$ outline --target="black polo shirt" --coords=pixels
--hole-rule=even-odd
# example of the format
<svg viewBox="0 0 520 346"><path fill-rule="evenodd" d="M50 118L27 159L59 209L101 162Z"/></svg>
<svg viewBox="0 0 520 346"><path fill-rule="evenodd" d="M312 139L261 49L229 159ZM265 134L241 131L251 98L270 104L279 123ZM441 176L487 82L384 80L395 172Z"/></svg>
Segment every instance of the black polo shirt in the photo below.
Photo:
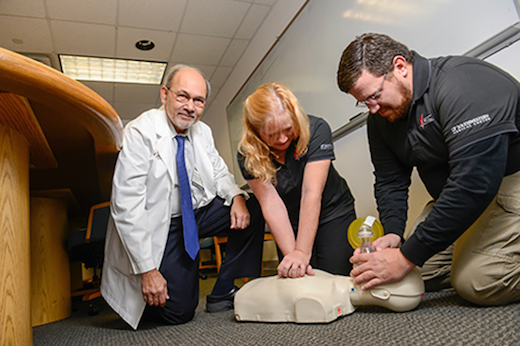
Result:
<svg viewBox="0 0 520 346"><path fill-rule="evenodd" d="M276 174L277 182L276 189L287 208L291 223L295 230L298 225L304 169L307 163L322 160L335 160L334 149L330 127L323 119L309 115L310 125L310 139L308 144L307 151L303 156L299 157L295 156L295 145L296 141L293 141L286 152L285 164L281 164L273 158L272 162L278 170ZM335 218L349 214L354 212L354 200L345 180L340 176L331 163L328 174L322 197L322 202L319 222L322 224ZM243 157L239 152L237 156L240 168L245 179L247 180L256 179L250 173L246 171L243 165Z"/></svg>
<svg viewBox="0 0 520 346"><path fill-rule="evenodd" d="M444 57L428 60L414 53L413 74L413 100L408 115L393 124L378 114L370 115L368 119L368 132L371 154L376 176L375 192L381 220L386 233L395 233L402 236L405 229L408 191L412 169L416 167L423 182L436 203L428 218L418 227L414 235L402 246L401 251L413 263L420 265L434 254L450 245L477 219L496 194L503 177L520 169L520 137L518 133L520 114L520 84L512 77L498 68L486 62L468 57Z"/></svg>

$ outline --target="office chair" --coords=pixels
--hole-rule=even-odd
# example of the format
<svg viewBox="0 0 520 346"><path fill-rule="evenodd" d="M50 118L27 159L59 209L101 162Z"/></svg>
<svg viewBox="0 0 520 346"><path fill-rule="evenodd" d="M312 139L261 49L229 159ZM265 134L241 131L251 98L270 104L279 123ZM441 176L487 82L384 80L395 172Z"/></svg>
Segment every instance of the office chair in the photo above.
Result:
<svg viewBox="0 0 520 346"><path fill-rule="evenodd" d="M73 297L78 296L82 296L82 301L90 301L101 296L100 289L100 276L97 275L97 269L101 270L104 258L104 247L107 227L110 214L110 202L104 202L91 207L86 228L72 234L68 240L69 255L71 261L79 261L84 263L85 268L94 268L94 275L89 288L71 293ZM89 314L94 315L99 312L91 303L89 306Z"/></svg>
<svg viewBox="0 0 520 346"><path fill-rule="evenodd" d="M219 274L225 251L225 246L228 241L228 236L216 236L204 238L200 240L200 249L210 249L213 256L215 256L215 261L203 262L201 258L199 265L199 278L204 280L207 279L207 275L200 270L215 268ZM264 241L274 240L272 235L268 229L264 235ZM248 282L249 278L242 278L243 282ZM264 273L263 263L262 261L261 273Z"/></svg>
<svg viewBox="0 0 520 346"><path fill-rule="evenodd" d="M206 270L211 269L217 269L216 256L216 251L215 253L216 248L214 240L215 237L207 237L199 240L200 248L201 252L199 255L199 278L203 280L207 279L208 275L206 274ZM202 250L206 250L205 249L209 250L210 254L210 259L203 259Z"/></svg>

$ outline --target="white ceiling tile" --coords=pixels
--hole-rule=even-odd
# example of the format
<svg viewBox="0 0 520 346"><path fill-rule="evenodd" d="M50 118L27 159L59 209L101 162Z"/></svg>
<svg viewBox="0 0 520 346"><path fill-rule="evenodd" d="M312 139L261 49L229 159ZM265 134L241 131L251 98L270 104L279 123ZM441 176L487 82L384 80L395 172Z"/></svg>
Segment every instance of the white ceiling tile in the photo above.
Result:
<svg viewBox="0 0 520 346"><path fill-rule="evenodd" d="M230 39L186 34L179 34L170 61L177 63L216 65L220 60L230 42Z"/></svg>
<svg viewBox="0 0 520 346"><path fill-rule="evenodd" d="M263 21L270 10L269 6L255 4L252 6L238 30L234 38L251 39Z"/></svg>
<svg viewBox="0 0 520 346"><path fill-rule="evenodd" d="M214 88L212 87L210 96L206 103L205 109L209 108L212 102L215 98L215 97L218 93L220 89L221 88Z"/></svg>
<svg viewBox="0 0 520 346"><path fill-rule="evenodd" d="M254 0L255 4L256 3L267 5L271 5L270 6L275 4L278 0Z"/></svg>
<svg viewBox="0 0 520 346"><path fill-rule="evenodd" d="M113 57L115 52L115 27L111 26L96 24L88 24L71 22L51 21L51 30L54 36L55 46L58 53L63 54L70 54L109 57Z"/></svg>
<svg viewBox="0 0 520 346"><path fill-rule="evenodd" d="M176 35L177 34L170 32L142 29L123 27L119 27L117 31L117 45L116 56L123 58L144 60L163 61L168 61L172 50ZM136 48L135 43L143 39L152 41L155 45L154 49L147 51L143 51Z"/></svg>
<svg viewBox="0 0 520 346"><path fill-rule="evenodd" d="M115 85L114 102L116 104L122 102L144 103L154 101L156 97L159 93L160 85L148 85L124 83L118 83Z"/></svg>
<svg viewBox="0 0 520 346"><path fill-rule="evenodd" d="M187 33L226 37L233 37L236 31L251 5L247 3L229 0L190 0L181 27L181 32Z"/></svg>
<svg viewBox="0 0 520 346"><path fill-rule="evenodd" d="M119 13L118 24L123 26L171 31L178 31L186 6L186 0L121 0L119 4Z"/></svg>
<svg viewBox="0 0 520 346"><path fill-rule="evenodd" d="M211 80L212 92L207 107L211 105L238 60L270 10L270 6L277 0L0 0L0 46L15 51L49 56L58 67L56 54L70 54L161 61L168 61L170 66L176 63L184 63L196 66ZM148 109L160 107L159 86L95 82L83 82L112 105L125 123ZM157 47L150 51L138 51L135 47L135 42L142 39L153 40Z"/></svg>
<svg viewBox="0 0 520 346"><path fill-rule="evenodd" d="M221 65L226 66L233 67L237 62L240 58L247 47L249 40L232 40L232 41L224 55L220 63Z"/></svg>
<svg viewBox="0 0 520 346"><path fill-rule="evenodd" d="M216 66L212 65L205 65L199 64L197 65L193 65L200 69L206 78L209 79L212 75L214 72L216 68Z"/></svg>
<svg viewBox="0 0 520 346"><path fill-rule="evenodd" d="M220 90L220 88L215 88L212 90L212 94L209 100L208 101L207 107L209 108L211 104L215 98L218 94L218 93Z"/></svg>
<svg viewBox="0 0 520 346"><path fill-rule="evenodd" d="M220 88L213 88L212 86L212 91L210 97L207 102L205 108L205 109L209 109L210 108L212 103L220 90ZM203 117L200 119L204 120L204 114L203 112Z"/></svg>
<svg viewBox="0 0 520 346"><path fill-rule="evenodd" d="M0 14L17 15L21 16L34 17L45 18L45 11L43 3L43 0L0 0Z"/></svg>
<svg viewBox="0 0 520 346"><path fill-rule="evenodd" d="M233 68L231 67L220 67L219 65L210 80L211 84L215 86L216 90L217 89L221 88L224 83L229 75Z"/></svg>
<svg viewBox="0 0 520 346"><path fill-rule="evenodd" d="M113 105L114 101L114 83L101 82L81 81L79 81L83 84L94 91L95 92L108 102L109 104Z"/></svg>
<svg viewBox="0 0 520 346"><path fill-rule="evenodd" d="M48 14L51 19L56 19L60 20L84 22L88 23L107 24L116 25L117 5L117 0L65 0L46 0Z"/></svg>
<svg viewBox="0 0 520 346"><path fill-rule="evenodd" d="M48 22L44 19L3 16L0 15L0 46L7 49L18 52L35 53L49 53L53 51L53 47ZM39 35L34 35L36 31Z"/></svg>
<svg viewBox="0 0 520 346"><path fill-rule="evenodd" d="M158 108L157 104L148 102L146 103L128 102L116 102L113 106L125 125L129 121L139 116L143 112L153 108Z"/></svg>

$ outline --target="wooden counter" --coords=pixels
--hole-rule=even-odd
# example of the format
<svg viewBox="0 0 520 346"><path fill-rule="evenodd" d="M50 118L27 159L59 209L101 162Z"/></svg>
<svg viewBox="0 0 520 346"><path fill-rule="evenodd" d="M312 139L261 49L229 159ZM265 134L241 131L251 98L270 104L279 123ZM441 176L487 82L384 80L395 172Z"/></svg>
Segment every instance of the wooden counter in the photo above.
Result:
<svg viewBox="0 0 520 346"><path fill-rule="evenodd" d="M109 200L113 169L122 141L122 123L113 108L97 94L82 84L45 65L4 49L0 48L0 249L0 339L0 344L32 345L32 325L47 323L70 315L70 296L61 294L59 299L46 294L51 291L70 292L70 283L68 263L62 263L68 258L64 244L67 234L67 204L57 198L38 197L29 201L31 191L40 196L46 194L42 191L55 191L70 190L79 207L74 212L80 215L87 215L90 205Z"/></svg>

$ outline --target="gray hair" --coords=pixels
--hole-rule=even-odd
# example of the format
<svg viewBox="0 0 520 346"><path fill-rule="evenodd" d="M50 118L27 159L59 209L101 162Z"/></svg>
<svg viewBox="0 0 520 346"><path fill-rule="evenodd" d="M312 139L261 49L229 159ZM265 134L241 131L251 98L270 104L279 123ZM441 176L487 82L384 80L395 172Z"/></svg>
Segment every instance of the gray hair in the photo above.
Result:
<svg viewBox="0 0 520 346"><path fill-rule="evenodd" d="M195 70L201 74L205 81L207 89L206 97L206 101L209 97L211 92L211 88L210 83L203 73L199 68L185 64L177 64L175 65L169 69L163 81L163 86L167 87L169 89L171 85L170 85L173 78L174 78L175 74L182 70L188 69L192 69Z"/></svg>

